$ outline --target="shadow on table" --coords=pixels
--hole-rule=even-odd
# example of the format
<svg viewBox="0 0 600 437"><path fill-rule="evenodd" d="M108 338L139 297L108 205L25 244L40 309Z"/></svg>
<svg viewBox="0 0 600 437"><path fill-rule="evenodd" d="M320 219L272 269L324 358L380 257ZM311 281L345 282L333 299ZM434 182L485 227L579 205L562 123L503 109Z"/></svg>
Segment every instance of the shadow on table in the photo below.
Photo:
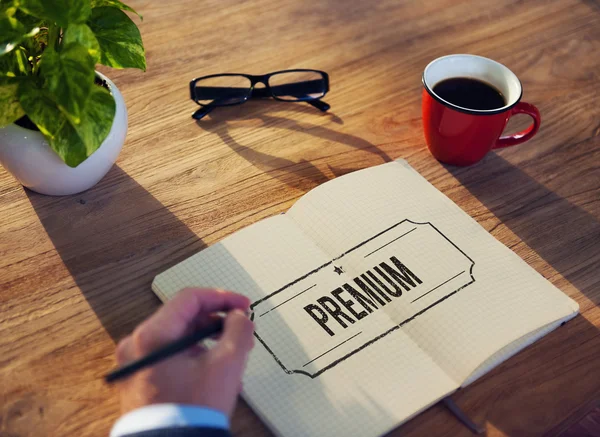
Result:
<svg viewBox="0 0 600 437"><path fill-rule="evenodd" d="M311 162L303 159L297 162L284 158L267 154L246 146L237 141L232 134L234 130L245 128L249 130L270 128L276 131L294 131L370 152L380 157L383 162L388 162L392 160L386 153L362 138L333 130L329 128L285 117L288 112L312 114L315 120L322 118L328 118L334 123L342 125L343 121L331 112L321 113L316 109L301 103L285 103L267 99L259 101L250 101L242 105L227 107L217 108L202 120L197 121L198 126L205 130L218 135L225 144L253 165L264 172L278 179L292 188L306 191L330 179ZM330 166L331 171L337 176L356 169L336 169ZM254 124L256 120L262 122L260 126ZM282 141L281 147L285 148L286 144ZM280 112L279 116L274 114Z"/></svg>
<svg viewBox="0 0 600 437"><path fill-rule="evenodd" d="M202 240L146 190L119 167L115 165L103 180L90 190L76 195L61 197L48 197L26 190L32 205L61 258L85 298L108 333L115 342L131 332L134 327L154 311L159 305L159 301L150 288L154 276L162 271L205 247Z"/></svg>
<svg viewBox="0 0 600 437"><path fill-rule="evenodd" d="M521 428L536 418L539 423L558 427L567 416L587 402L600 387L598 379L592 376L598 365L597 349L600 345L599 329L584 317L578 316L564 327L558 329L542 341L530 346L465 390L453 396L459 403L480 412L488 410L486 420L496 428L509 435L535 434L537 430ZM469 168L445 167L506 226L595 305L600 303L597 266L599 260L600 224L596 217L538 182L523 171L493 152L482 162ZM490 395L503 386L510 386L512 390L504 391L498 404L482 408L476 405L482 401L495 403ZM577 353L569 354L573 347L577 347ZM561 402L548 401L548 396ZM509 415L507 408L514 410ZM484 419L475 417L480 422Z"/></svg>
<svg viewBox="0 0 600 437"><path fill-rule="evenodd" d="M115 342L131 332L134 327L154 311L160 303L151 290L150 285L155 275L204 248L206 244L146 190L116 165L97 186L81 194L62 197L50 197L27 191L30 201L53 244L89 305ZM249 413L247 405L242 401L236 409L233 430L252 428L253 433L267 430L256 416ZM293 378L299 375L287 375L270 356L251 383L259 386L267 383L273 377L272 372L278 372L282 378ZM289 410L295 409L302 396L294 385L284 386L277 400L280 407ZM304 383L312 384L311 394L313 403L334 410L320 381L301 376ZM249 289L259 288L242 268L231 268L231 274L224 281L247 284ZM300 361L306 362L310 360L297 338L283 323L285 333L288 346L298 351ZM347 417L364 413L357 403L349 402L341 415ZM287 419L290 425L297 428L305 426L300 415L292 415ZM223 252L219 261L234 266L237 260L232 256L224 262L229 253ZM371 415L376 418L384 416L371 407ZM279 315L274 313L273 320L280 320ZM263 347L257 342L256 347Z"/></svg>
<svg viewBox="0 0 600 437"><path fill-rule="evenodd" d="M514 436L527 435L549 435L558 436L573 415L590 401L597 398L600 382L596 375L599 362L600 337L598 328L585 317L578 316L541 340L531 345L466 388L456 392L452 397L474 422L487 426L491 433ZM597 262L599 255L597 245L600 240L600 223L596 217L552 191L495 153L491 153L482 162L467 168L444 166L450 172L505 225L594 304L599 305ZM469 437L475 435L449 414L445 408L438 404L419 415L391 434L408 436L436 435Z"/></svg>
<svg viewBox="0 0 600 437"><path fill-rule="evenodd" d="M589 6L592 10L594 9L597 10L595 11L600 13L600 3L596 0L582 0L582 2Z"/></svg>
<svg viewBox="0 0 600 437"><path fill-rule="evenodd" d="M597 306L600 302L600 295L597 291L598 281L596 264L600 259L598 255L598 242L600 242L600 223L596 217L547 188L495 153L491 153L485 160L475 166L464 168L445 166L451 173L508 228L591 301Z"/></svg>

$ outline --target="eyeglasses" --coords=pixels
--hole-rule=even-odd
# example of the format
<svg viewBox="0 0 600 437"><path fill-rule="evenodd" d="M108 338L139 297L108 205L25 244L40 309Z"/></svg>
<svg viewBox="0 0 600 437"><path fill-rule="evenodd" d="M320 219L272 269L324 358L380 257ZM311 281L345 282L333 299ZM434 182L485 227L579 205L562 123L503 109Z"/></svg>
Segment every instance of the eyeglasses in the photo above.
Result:
<svg viewBox="0 0 600 437"><path fill-rule="evenodd" d="M260 76L241 74L218 74L193 79L190 83L190 98L202 107L191 116L199 121L216 107L236 105L244 103L251 98L266 98L271 97L277 100L289 102L305 102L324 112L330 109L330 105L320 100L329 90L329 79L328 74L322 71L305 69L279 71ZM254 88L257 83L263 84L265 88Z"/></svg>

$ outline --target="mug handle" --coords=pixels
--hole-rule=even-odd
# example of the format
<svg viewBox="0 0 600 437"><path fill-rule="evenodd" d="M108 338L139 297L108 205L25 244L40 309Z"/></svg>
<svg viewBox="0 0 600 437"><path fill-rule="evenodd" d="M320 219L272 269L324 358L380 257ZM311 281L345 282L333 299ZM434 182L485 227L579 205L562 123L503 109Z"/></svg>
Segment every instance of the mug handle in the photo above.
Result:
<svg viewBox="0 0 600 437"><path fill-rule="evenodd" d="M517 145L527 141L533 137L537 132L541 123L541 117L538 109L534 105L524 102L520 102L512 108L510 116L518 114L526 114L533 118L533 123L526 129L517 133L506 136L500 137L497 142L492 148L495 149Z"/></svg>

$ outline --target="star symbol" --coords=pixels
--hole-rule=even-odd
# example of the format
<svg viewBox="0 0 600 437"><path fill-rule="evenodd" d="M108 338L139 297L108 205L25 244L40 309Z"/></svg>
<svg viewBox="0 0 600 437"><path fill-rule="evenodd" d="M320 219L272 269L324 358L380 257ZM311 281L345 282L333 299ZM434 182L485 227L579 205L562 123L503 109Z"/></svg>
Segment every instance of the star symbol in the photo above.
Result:
<svg viewBox="0 0 600 437"><path fill-rule="evenodd" d="M344 271L341 267L336 266L334 269L334 272L339 274L340 275L345 272Z"/></svg>

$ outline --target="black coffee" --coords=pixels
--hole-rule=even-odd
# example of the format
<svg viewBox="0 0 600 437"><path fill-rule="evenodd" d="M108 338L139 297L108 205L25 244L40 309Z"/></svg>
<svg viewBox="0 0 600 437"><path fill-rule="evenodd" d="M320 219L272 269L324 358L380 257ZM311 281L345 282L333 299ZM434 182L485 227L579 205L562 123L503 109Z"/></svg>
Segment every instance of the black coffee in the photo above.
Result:
<svg viewBox="0 0 600 437"><path fill-rule="evenodd" d="M458 77L444 80L435 85L433 89L434 93L444 100L460 107L477 110L489 110L501 108L506 105L505 99L501 92L491 85L482 81L471 78Z"/></svg>

